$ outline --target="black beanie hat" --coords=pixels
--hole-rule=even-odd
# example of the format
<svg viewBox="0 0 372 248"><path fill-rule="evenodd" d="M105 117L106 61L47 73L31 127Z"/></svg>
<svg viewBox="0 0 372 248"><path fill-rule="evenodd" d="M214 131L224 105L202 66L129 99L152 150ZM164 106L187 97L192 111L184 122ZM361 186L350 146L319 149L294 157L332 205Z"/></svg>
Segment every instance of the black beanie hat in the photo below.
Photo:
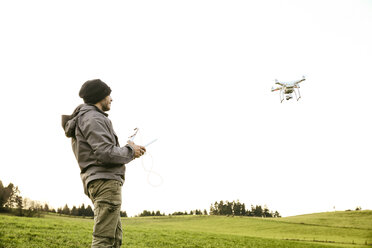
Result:
<svg viewBox="0 0 372 248"><path fill-rule="evenodd" d="M111 90L109 86L99 79L93 79L95 80L90 80L85 82L82 86L80 90L79 95L83 99L85 103L95 104L103 99L111 93Z"/></svg>

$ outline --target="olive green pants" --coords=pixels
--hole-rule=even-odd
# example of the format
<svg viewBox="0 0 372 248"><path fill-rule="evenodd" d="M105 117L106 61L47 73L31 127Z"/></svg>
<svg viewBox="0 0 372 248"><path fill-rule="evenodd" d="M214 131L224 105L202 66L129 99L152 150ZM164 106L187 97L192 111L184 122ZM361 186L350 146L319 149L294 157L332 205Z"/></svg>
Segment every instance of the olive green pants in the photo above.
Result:
<svg viewBox="0 0 372 248"><path fill-rule="evenodd" d="M122 226L120 217L121 203L122 202L121 191L122 186L121 182L115 180L99 179L100 180L95 180L89 183L88 190L90 198L94 205L94 224L93 233L92 248L116 248L121 246L122 240Z"/></svg>

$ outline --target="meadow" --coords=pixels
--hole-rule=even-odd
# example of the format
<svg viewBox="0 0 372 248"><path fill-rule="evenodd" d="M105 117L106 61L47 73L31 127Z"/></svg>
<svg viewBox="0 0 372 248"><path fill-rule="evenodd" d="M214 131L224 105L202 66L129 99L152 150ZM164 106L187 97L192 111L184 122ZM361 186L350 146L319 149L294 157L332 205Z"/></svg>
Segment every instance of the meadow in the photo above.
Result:
<svg viewBox="0 0 372 248"><path fill-rule="evenodd" d="M337 247L350 247L360 248L372 247L372 210L358 211L330 212L280 218L267 218L212 216L171 216L123 218L124 238L122 247L141 248L149 247L154 248L162 247L177 248L216 248L220 247L227 248L287 248L302 247L306 248ZM34 218L18 217L0 214L0 248L85 248L90 247L93 220L88 218L77 218L47 214L41 218Z"/></svg>

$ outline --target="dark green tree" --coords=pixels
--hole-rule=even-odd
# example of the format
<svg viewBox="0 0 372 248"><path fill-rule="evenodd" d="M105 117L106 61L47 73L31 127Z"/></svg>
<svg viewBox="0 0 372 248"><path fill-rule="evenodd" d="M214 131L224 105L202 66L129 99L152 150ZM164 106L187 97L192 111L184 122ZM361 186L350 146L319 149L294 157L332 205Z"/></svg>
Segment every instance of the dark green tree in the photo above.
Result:
<svg viewBox="0 0 372 248"><path fill-rule="evenodd" d="M245 204L243 203L241 207L241 215L244 216L245 216L247 212L246 211Z"/></svg>
<svg viewBox="0 0 372 248"><path fill-rule="evenodd" d="M146 210L142 210L144 211L138 216L141 217L151 216L151 212Z"/></svg>
<svg viewBox="0 0 372 248"><path fill-rule="evenodd" d="M252 211L255 217L262 217L263 215L263 211L262 206L258 205L256 205L254 209L252 207Z"/></svg>
<svg viewBox="0 0 372 248"><path fill-rule="evenodd" d="M228 215L232 215L233 213L233 203L228 201L226 201L225 209L226 213L224 214Z"/></svg>
<svg viewBox="0 0 372 248"><path fill-rule="evenodd" d="M275 211L274 216L272 217L280 218L281 217L278 211Z"/></svg>
<svg viewBox="0 0 372 248"><path fill-rule="evenodd" d="M235 201L237 202L233 201L233 214L237 216L241 216L242 214L242 204L238 201L240 200Z"/></svg>
<svg viewBox="0 0 372 248"><path fill-rule="evenodd" d="M13 208L17 207L17 200L19 196L20 191L19 191L18 187L15 186L11 183L6 187L5 188L0 180L0 210L3 208Z"/></svg>
<svg viewBox="0 0 372 248"><path fill-rule="evenodd" d="M21 216L23 216L23 200L21 196L17 196L16 199L17 212L16 215Z"/></svg>
<svg viewBox="0 0 372 248"><path fill-rule="evenodd" d="M262 216L265 217L272 217L272 215L266 205L265 205L263 209L263 211Z"/></svg>
<svg viewBox="0 0 372 248"><path fill-rule="evenodd" d="M219 206L218 202L216 201L213 206L212 203L210 207L210 212L208 212L212 215L217 215L219 214L218 210L218 206Z"/></svg>
<svg viewBox="0 0 372 248"><path fill-rule="evenodd" d="M86 211L85 206L83 203L78 209L78 216L86 216Z"/></svg>
<svg viewBox="0 0 372 248"><path fill-rule="evenodd" d="M11 191L10 193L9 186L13 187L11 186L13 185L8 185L8 187L4 187L2 181L0 181L0 209L4 207L4 206L8 200L10 196Z"/></svg>
<svg viewBox="0 0 372 248"><path fill-rule="evenodd" d="M67 204L66 204L62 210L62 214L69 215L71 214L69 213L71 213L69 208Z"/></svg>
<svg viewBox="0 0 372 248"><path fill-rule="evenodd" d="M73 207L70 212L70 214L74 216L78 216L78 210L75 205L74 207L73 205Z"/></svg>
<svg viewBox="0 0 372 248"><path fill-rule="evenodd" d="M89 207L87 207L85 212L85 216L91 216L89 217L94 216L94 213L90 205L87 206Z"/></svg>
<svg viewBox="0 0 372 248"><path fill-rule="evenodd" d="M49 212L50 208L49 210L49 207L47 203L45 203L43 209L43 211L48 212Z"/></svg>

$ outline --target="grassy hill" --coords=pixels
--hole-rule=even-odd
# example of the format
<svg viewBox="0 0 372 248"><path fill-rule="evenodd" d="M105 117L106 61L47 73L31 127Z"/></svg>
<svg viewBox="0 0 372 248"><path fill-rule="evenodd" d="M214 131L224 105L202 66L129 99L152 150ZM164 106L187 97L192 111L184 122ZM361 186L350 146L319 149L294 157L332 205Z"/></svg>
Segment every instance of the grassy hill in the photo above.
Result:
<svg viewBox="0 0 372 248"><path fill-rule="evenodd" d="M221 247L232 248L236 247L269 248L275 247L282 248L303 247L307 248L334 247L372 247L372 211L333 212L313 214L274 219L268 219L245 217L206 216L179 216L123 218L124 232L124 247L139 248L149 247L153 248L160 247L176 248L181 247L198 247L203 248L208 247L212 248ZM4 215L0 215L0 248L67 247L90 247L93 219L62 217L54 215L47 215L43 218L23 218Z"/></svg>

